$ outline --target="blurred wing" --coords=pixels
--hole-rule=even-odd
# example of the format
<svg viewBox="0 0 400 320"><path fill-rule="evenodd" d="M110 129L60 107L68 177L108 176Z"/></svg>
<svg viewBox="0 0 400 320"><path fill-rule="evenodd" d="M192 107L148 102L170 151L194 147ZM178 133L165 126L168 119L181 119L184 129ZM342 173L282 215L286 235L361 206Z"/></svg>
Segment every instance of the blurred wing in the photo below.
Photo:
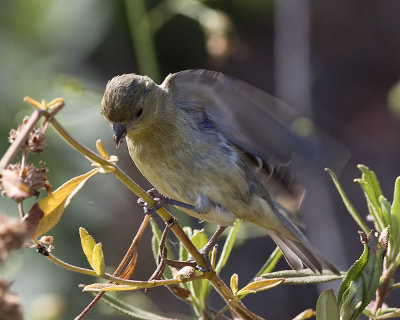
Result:
<svg viewBox="0 0 400 320"><path fill-rule="evenodd" d="M271 168L290 165L295 154L307 162L311 161L321 167L328 167L339 172L349 157L347 150L316 129L309 120L302 118L290 107L271 95L244 82L214 71L202 70L186 70L168 76L162 85L175 93L177 103L188 106L201 107L207 116L215 125L217 130L223 134L232 143L254 156L259 158Z"/></svg>

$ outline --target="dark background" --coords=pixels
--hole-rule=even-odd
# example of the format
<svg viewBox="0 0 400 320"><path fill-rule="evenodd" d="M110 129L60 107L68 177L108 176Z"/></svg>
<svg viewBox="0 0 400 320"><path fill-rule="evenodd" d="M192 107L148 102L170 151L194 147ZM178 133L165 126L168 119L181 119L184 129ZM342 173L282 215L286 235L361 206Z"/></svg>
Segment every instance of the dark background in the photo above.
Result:
<svg viewBox="0 0 400 320"><path fill-rule="evenodd" d="M124 147L115 150L110 129L100 115L100 102L107 80L116 75L131 72L150 75L159 84L167 74L190 68L204 68L221 71L241 79L276 95L304 114L313 118L316 124L351 152L351 157L340 177L347 194L360 213L365 216L367 210L361 189L353 180L361 175L355 165L363 163L376 172L385 196L391 201L395 179L400 171L400 153L398 147L399 120L400 30L400 2L395 0L283 1L251 0L177 1L169 0L112 1L90 0L34 1L15 0L1 2L0 8L0 150L3 154L8 146L7 137L10 129L17 127L23 116L31 113L32 109L21 101L26 94L38 100L64 97L66 105L57 118L75 138L94 149L96 139L101 138L109 152L119 156L121 167L145 188L150 187L135 169ZM80 248L78 228L83 225L103 246L108 267L115 266L123 255L143 216L134 196L111 176L99 175L87 184L65 213L60 224L50 232L55 238L55 255L76 265L87 265ZM3 276L14 281L13 287L22 297L27 319L72 319L91 301L91 294L81 293L78 284L94 282L91 278L71 273L60 269L28 249L13 255L0 269ZM347 269L363 251L357 235L358 228L347 212L327 175L322 172L317 181L305 182L310 186L302 212L308 225L307 234L320 251L343 270ZM245 297L244 302L252 311L270 319L289 319L306 309L315 307L320 288L279 286L269 291ZM233 272L239 273L240 287L248 282L273 250L274 245L261 230L245 225L229 262L222 275L227 282ZM48 163L50 183L55 188L74 176L90 170L89 162L64 143L50 128L48 132L48 147L42 158ZM187 306L170 295L165 288L157 288L146 294L140 292L118 294L132 304L167 315L182 314L193 315ZM150 230L142 241L135 279L145 279L155 270L150 245ZM121 314L115 313L100 303L89 315L88 319L124 319ZM214 228L187 217L179 217L181 224L206 229L210 235ZM18 215L16 205L7 199L0 199L0 210L11 215ZM222 298L212 293L210 304L217 309L223 306ZM400 298L394 294L387 301L390 305ZM277 267L288 269L283 260ZM325 286L335 288L337 283Z"/></svg>

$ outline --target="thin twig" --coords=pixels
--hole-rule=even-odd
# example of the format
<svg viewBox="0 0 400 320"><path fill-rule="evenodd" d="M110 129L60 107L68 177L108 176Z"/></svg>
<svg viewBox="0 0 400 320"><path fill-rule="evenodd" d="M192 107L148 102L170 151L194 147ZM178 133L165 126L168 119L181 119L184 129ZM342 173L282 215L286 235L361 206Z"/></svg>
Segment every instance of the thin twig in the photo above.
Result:
<svg viewBox="0 0 400 320"><path fill-rule="evenodd" d="M28 121L19 134L15 140L8 149L0 161L0 175L3 170L7 168L7 167L15 156L20 148L20 147L25 141L28 135L39 120L42 115L47 111L39 109L35 109Z"/></svg>
<svg viewBox="0 0 400 320"><path fill-rule="evenodd" d="M124 267L132 255L136 255L136 250L150 219L151 215L145 215L144 219L141 225L124 257L115 271L113 275L117 276L121 274ZM103 291L98 293L95 297L90 303L74 320L79 320L83 319L94 306L101 298L104 295L105 291ZM135 268L131 268L131 264L128 264L126 270L129 270L129 272L123 274L123 278L127 277L128 279L132 274ZM106 282L111 284L111 281ZM134 259L130 260L133 261ZM136 258L135 261L136 263Z"/></svg>

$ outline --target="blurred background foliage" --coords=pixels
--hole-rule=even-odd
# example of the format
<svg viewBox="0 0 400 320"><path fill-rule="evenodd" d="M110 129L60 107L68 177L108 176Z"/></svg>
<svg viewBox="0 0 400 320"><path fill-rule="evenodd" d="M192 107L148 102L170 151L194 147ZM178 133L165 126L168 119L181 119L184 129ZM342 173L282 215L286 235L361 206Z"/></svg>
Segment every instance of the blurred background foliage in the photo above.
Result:
<svg viewBox="0 0 400 320"><path fill-rule="evenodd" d="M351 151L352 156L340 178L352 201L360 211L367 212L362 194L352 180L358 173L355 164L364 163L376 172L385 194L390 200L394 182L400 171L400 153L397 147L400 128L400 36L400 2L395 0L378 1L276 0L129 0L123 1L79 0L2 0L0 9L0 152L5 153L9 129L16 127L32 110L21 101L24 96L50 100L61 95L67 104L57 117L69 132L93 150L96 139L101 138L109 152L120 156L120 166L145 188L150 187L135 169L124 147L115 150L110 129L100 115L100 100L107 81L114 75L133 72L149 75L159 83L167 74L190 68L206 68L225 72L275 94L312 118L323 129ZM77 265L85 265L85 259L79 248L78 226L84 226L103 246L109 266L118 263L137 229L142 213L131 193L111 177L98 175L87 184L65 213L60 224L50 233L55 236L55 255ZM22 297L27 319L71 319L79 313L92 298L89 294L80 293L79 284L94 280L62 270L39 256L30 249L13 255L0 269L2 276L14 281L13 287ZM310 186L303 210L312 242L317 243L320 250L341 268L346 269L361 253L356 226L348 215L327 175L322 177L323 187ZM273 319L287 319L316 304L319 287L281 287L246 298L245 304L254 312ZM234 251L229 264L224 271L227 279L236 271L244 284L256 272L274 247L261 230L246 226L241 230L242 241ZM48 177L54 189L69 178L90 170L88 161L64 144L52 130L48 130L48 147L42 157L50 170ZM146 293L120 294L127 301L148 309L159 310L173 316L174 312L189 313L188 307L170 295L164 287ZM146 279L154 270L149 231L141 246L135 279ZM116 319L124 317L99 304L89 315L88 319ZM17 206L2 197L0 210L11 215L17 215ZM198 228L209 227L190 218L178 216L182 225L191 224ZM223 302L216 294L211 304L221 308ZM391 295L389 301L400 298ZM288 268L282 261L281 268Z"/></svg>

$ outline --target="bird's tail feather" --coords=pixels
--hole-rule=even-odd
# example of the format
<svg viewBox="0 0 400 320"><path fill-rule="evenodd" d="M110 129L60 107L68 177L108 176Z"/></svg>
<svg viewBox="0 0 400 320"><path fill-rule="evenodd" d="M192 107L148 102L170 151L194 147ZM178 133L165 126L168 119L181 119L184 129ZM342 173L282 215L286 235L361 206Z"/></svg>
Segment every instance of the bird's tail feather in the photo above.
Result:
<svg viewBox="0 0 400 320"><path fill-rule="evenodd" d="M273 240L280 248L286 260L291 267L295 270L299 270L303 268L303 263L308 267L315 273L322 273L322 270L327 269L331 271L336 274L340 274L340 272L328 261L313 250L309 244L302 241L301 240L297 241L288 238L271 230L267 230L267 232Z"/></svg>
<svg viewBox="0 0 400 320"><path fill-rule="evenodd" d="M303 263L313 271L316 273L321 273L323 269L327 269L336 274L341 275L337 268L315 251L304 235L292 220L289 212L282 206L274 206L275 213L280 220L282 224L286 227L287 233L286 235L280 232L279 233L271 229L266 229L269 235L280 248L286 260L291 267L296 270L299 270L303 268Z"/></svg>

